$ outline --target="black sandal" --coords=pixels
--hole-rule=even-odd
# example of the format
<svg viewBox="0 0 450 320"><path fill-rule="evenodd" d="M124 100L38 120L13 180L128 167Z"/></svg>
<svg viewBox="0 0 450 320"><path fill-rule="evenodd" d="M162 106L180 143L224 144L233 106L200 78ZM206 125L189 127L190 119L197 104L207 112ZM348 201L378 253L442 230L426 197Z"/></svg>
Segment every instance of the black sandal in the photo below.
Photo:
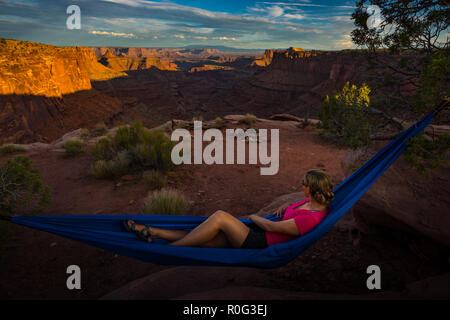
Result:
<svg viewBox="0 0 450 320"><path fill-rule="evenodd" d="M124 220L123 223L124 226L127 231L131 233L138 234L138 232L135 227L136 225L136 223L132 220ZM132 222L131 227L128 223L128 221L133 221L133 224Z"/></svg>
<svg viewBox="0 0 450 320"><path fill-rule="evenodd" d="M151 242L154 240L152 239L150 229L146 226L144 226L139 232L136 228L136 223L132 220L124 220L123 223L124 226L127 231L136 235L137 235L140 240L147 242ZM132 221L131 227L128 223L130 221ZM148 240L150 239L151 241Z"/></svg>
<svg viewBox="0 0 450 320"><path fill-rule="evenodd" d="M151 233L149 228L146 226L144 226L138 234L138 236L142 241L149 242L153 242L153 238L151 237ZM152 241L149 241L150 240Z"/></svg>

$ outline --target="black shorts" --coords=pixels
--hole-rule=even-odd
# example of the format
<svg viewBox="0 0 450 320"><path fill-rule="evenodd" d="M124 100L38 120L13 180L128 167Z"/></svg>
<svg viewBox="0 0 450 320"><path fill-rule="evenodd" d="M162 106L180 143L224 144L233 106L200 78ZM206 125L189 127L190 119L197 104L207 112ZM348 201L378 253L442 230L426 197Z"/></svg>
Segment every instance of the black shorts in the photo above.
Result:
<svg viewBox="0 0 450 320"><path fill-rule="evenodd" d="M248 224L250 225L246 225L250 228L250 230L248 234L241 247L241 249L262 249L267 247L267 243L265 235L265 231L255 224Z"/></svg>

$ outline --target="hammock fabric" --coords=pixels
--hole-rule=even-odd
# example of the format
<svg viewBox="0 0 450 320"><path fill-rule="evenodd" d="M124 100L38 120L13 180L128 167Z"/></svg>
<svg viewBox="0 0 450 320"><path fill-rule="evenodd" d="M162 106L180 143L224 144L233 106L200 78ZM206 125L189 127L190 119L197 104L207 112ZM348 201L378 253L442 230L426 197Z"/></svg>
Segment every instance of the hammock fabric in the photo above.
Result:
<svg viewBox="0 0 450 320"><path fill-rule="evenodd" d="M264 268L273 268L285 265L290 262L322 237L360 198L405 150L407 141L414 136L421 133L431 122L436 117L434 113L427 116L401 134L335 189L335 200L330 204L331 210L327 217L314 229L305 235L291 241L274 245L263 249L200 248L196 247L181 247L167 245L167 241L156 239L152 244L141 241L134 235L126 231L122 224L123 220L133 219L138 223L168 229L180 229L191 230L204 221L207 217L188 216L138 215L88 215L66 216L16 216L11 218L11 222L68 238L90 245L147 262L163 265L198 265L221 266L242 266ZM274 213L264 217L273 221L278 219ZM253 222L248 219L239 219L247 225Z"/></svg>

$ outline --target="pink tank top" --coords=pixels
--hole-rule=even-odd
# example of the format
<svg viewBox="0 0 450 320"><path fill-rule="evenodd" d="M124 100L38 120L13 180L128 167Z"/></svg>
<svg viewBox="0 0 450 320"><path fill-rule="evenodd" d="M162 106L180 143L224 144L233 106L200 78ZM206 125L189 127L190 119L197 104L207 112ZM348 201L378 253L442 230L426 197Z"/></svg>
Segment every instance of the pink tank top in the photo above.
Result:
<svg viewBox="0 0 450 320"><path fill-rule="evenodd" d="M307 199L306 200L299 202L293 204L287 208L281 221L289 220L290 219L294 219L301 236L309 232L317 226L327 215L329 211L328 209L324 211L313 211L302 209L295 209L311 200ZM297 238L296 236L292 236L285 234L273 232L266 231L265 234L268 246L293 240Z"/></svg>

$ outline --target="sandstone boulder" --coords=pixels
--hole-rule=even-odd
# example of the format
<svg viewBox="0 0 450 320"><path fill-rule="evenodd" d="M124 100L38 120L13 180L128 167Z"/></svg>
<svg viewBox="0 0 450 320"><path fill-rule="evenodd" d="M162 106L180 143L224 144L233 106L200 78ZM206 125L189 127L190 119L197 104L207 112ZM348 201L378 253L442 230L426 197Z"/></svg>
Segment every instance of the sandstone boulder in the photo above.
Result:
<svg viewBox="0 0 450 320"><path fill-rule="evenodd" d="M303 193L304 192L297 192L295 193L294 193L283 195L279 197L274 200L268 205L264 207L257 212L257 215L262 216L263 216L276 212L282 205L291 204L301 201L305 199L306 199Z"/></svg>
<svg viewBox="0 0 450 320"><path fill-rule="evenodd" d="M430 171L428 175L420 174L400 157L370 188L354 207L354 213L358 224L365 228L371 225L380 225L402 230L426 236L445 245L450 246L450 218L449 211L450 203L448 195L450 194L450 170L447 166L438 170ZM351 172L350 168L359 167L374 155L381 146L362 151L348 151L341 163L348 176Z"/></svg>

